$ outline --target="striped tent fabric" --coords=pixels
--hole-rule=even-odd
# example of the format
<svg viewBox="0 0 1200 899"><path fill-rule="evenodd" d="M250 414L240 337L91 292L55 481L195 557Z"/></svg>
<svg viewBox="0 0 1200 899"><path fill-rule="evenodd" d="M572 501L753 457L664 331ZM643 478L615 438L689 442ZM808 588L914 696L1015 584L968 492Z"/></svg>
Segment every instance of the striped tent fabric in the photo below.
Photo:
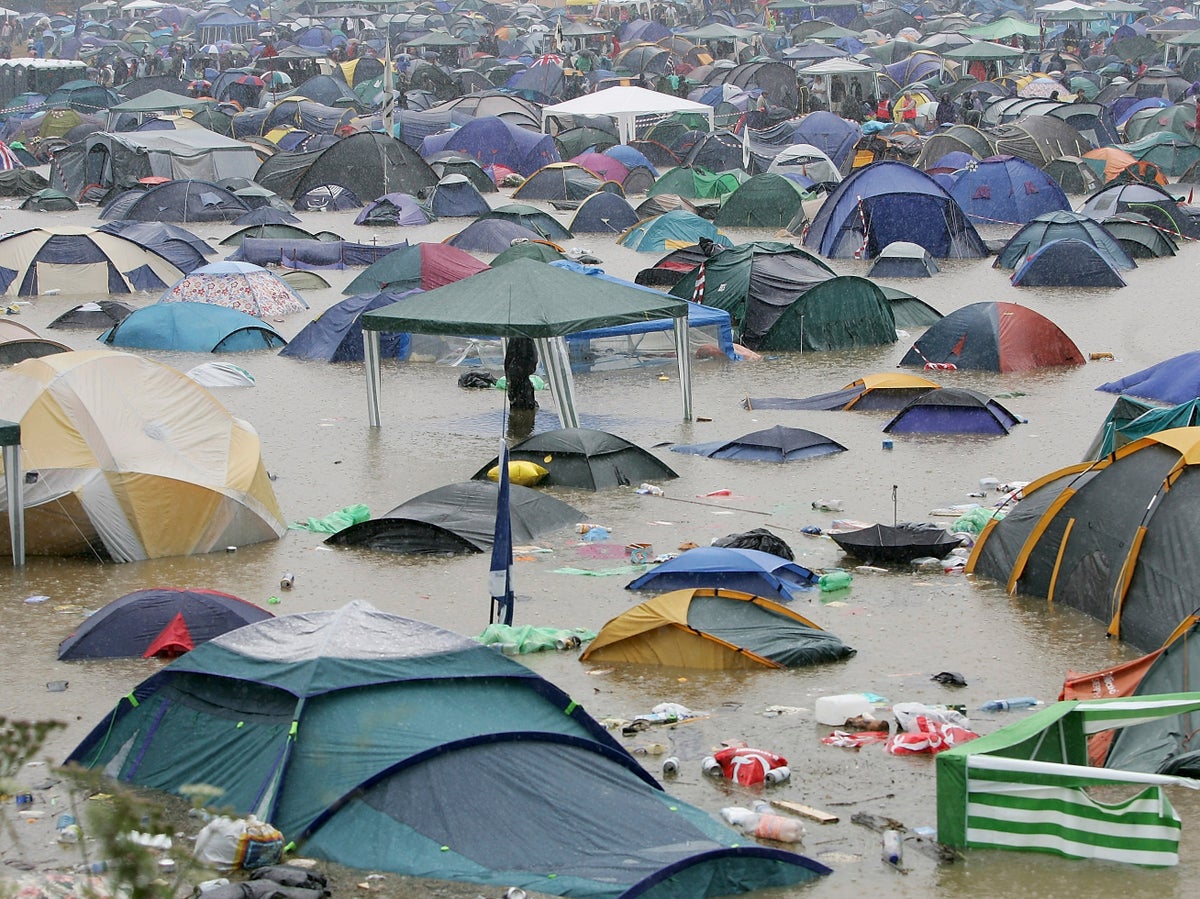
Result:
<svg viewBox="0 0 1200 899"><path fill-rule="evenodd" d="M23 164L5 142L0 141L0 171L7 171L24 168Z"/></svg>
<svg viewBox="0 0 1200 899"><path fill-rule="evenodd" d="M1188 778L1087 766L1087 736L1200 709L1200 692L1104 700L1059 702L993 734L942 753L937 758L938 840L949 846L1037 851L1073 858L1106 860L1159 868L1177 865L1181 823L1163 788L1172 785L1200 789L1200 784ZM1085 790L1101 786L1143 787L1136 795L1109 803L1099 801Z"/></svg>

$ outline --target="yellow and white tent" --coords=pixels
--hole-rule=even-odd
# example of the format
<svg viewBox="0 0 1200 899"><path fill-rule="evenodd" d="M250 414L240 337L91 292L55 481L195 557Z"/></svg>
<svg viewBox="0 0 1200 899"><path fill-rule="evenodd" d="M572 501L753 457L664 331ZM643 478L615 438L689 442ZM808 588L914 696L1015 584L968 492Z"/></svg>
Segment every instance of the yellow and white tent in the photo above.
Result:
<svg viewBox="0 0 1200 899"><path fill-rule="evenodd" d="M63 353L23 362L0 373L0 418L20 422L28 552L32 554L92 553L119 561L188 555L279 538L286 528L261 457L259 437L250 425L232 416L206 389L171 367L129 354L101 350ZM0 523L0 547L8 546L7 523ZM7 494L0 492L0 509L7 509Z"/></svg>

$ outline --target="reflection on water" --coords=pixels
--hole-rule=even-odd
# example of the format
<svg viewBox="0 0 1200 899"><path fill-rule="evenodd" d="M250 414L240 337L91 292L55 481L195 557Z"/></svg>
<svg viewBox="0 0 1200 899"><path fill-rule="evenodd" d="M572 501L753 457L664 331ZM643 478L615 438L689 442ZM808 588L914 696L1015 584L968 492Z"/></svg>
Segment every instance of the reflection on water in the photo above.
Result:
<svg viewBox="0 0 1200 899"><path fill-rule="evenodd" d="M917 827L936 823L932 759L887 757L877 745L856 752L824 746L808 709L823 694L870 690L895 701L958 702L973 710L988 699L1026 694L1053 700L1067 669L1088 670L1132 657L1097 621L963 576L903 571L857 575L849 592L798 599L797 608L859 651L846 663L793 671L726 674L580 665L573 652L522 659L566 690L596 717L629 717L669 700L709 713L701 720L627 739L634 750L660 742L684 764L670 791L712 812L753 795L700 775L700 760L724 740L744 740L787 756L793 781L770 793L838 813L837 825L809 824L804 851L829 860L837 873L809 889L772 895L833 896L852 889L906 896L1182 896L1200 873L1200 801L1186 790L1171 793L1184 821L1183 864L1175 871L1153 871L1002 852L974 852L966 862L939 868L918 853L907 853L907 877L880 863L878 835L849 823L856 810L885 814ZM911 341L855 352L773 356L758 364L703 361L694 365L696 422L682 423L677 375L670 367L582 373L575 378L583 425L609 430L645 446L722 439L778 424L811 428L851 449L834 457L787 465L724 462L657 451L680 475L661 498L619 490L596 494L558 488L554 493L612 531L614 543L647 542L659 553L762 525L785 537L808 568L852 564L830 540L802 535L805 525L829 526L831 517L891 521L894 483L899 520L924 520L932 509L969 502L982 477L1025 481L1080 459L1112 402L1095 386L1196 346L1189 327L1196 248L1185 247L1177 258L1149 261L1129 274L1129 288L1109 291L1017 290L987 260L947 262L932 280L892 282L945 312L982 299L1021 302L1057 321L1084 352L1114 352L1116 361L1032 374L934 373L938 382L1009 396L1004 404L1029 420L1006 438L894 438L894 450L881 449L886 414L744 411L746 396L803 396L839 388L864 374L892 369ZM1 647L7 667L0 714L60 718L69 724L50 749L60 759L116 700L160 666L156 661L59 664L54 649L88 611L137 588L168 584L220 589L284 613L337 606L354 598L471 635L487 625L486 556L404 558L324 546L321 535L292 530L282 540L226 553L123 565L34 557L22 572L0 569ZM376 515L434 486L467 478L495 454L504 416L499 392L458 389L458 369L429 364L385 363L382 381L382 429L368 429L362 365L312 365L261 353L233 357L258 379L255 388L217 391L223 404L256 427L287 520L320 517L347 505L366 502ZM569 532L542 541L552 552L516 564L517 623L595 629L639 600L623 588L627 578L552 574L559 567L602 569L624 562L584 558ZM656 259L588 238L612 274L629 277ZM21 322L38 329L85 297L41 297L22 309ZM351 224L352 213L308 214L305 224L366 242L374 233ZM305 294L314 315L335 302L356 271L327 272L334 288ZM403 234L411 240L443 238L466 223L447 220ZM970 686L957 690L929 681L942 669L962 672ZM549 394L539 392L538 430L557 426ZM162 352L151 355L185 371L207 357ZM94 348L94 334L56 330L54 336L77 348ZM972 723L987 734L1017 716L979 714ZM587 804L549 783L548 800L573 809ZM818 498L840 498L842 513L814 512ZM290 337L308 320L301 314L275 326ZM838 260L838 273L862 274L870 264ZM5 212L9 228L33 223L26 213ZM294 571L296 588L279 596L279 577ZM197 227L207 237L224 237L232 226ZM48 693L46 682L68 680L66 692ZM51 597L41 605L22 602L33 593ZM479 889L457 888L447 894L474 897ZM734 494L724 499L703 496L724 487ZM645 764L657 774L660 757L647 754ZM90 221L92 210L70 215L71 222ZM767 717L770 706L801 710ZM406 895L429 894L419 883Z"/></svg>

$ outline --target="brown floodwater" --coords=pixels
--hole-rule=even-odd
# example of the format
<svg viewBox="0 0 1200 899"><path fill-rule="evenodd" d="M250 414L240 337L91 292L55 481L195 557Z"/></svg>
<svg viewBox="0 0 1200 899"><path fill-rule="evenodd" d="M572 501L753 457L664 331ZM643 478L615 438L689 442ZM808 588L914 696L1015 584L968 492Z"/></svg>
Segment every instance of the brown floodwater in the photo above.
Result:
<svg viewBox="0 0 1200 899"><path fill-rule="evenodd" d="M711 813L749 797L701 775L700 760L722 741L740 739L787 756L794 777L769 793L835 812L840 823L808 826L802 851L829 864L835 874L809 887L758 894L777 897L846 895L1122 897L1184 895L1200 874L1200 801L1188 790L1171 791L1184 823L1181 866L1167 871L1064 860L1045 855L979 851L947 866L909 849L903 875L880 862L880 836L849 821L857 811L892 816L915 828L937 823L933 759L888 756L878 744L856 752L823 745L810 709L821 695L867 690L896 701L965 703L972 711L992 698L1029 695L1053 701L1067 670L1088 671L1138 654L1105 638L1103 625L1069 609L1006 594L995 584L963 575L899 571L857 574L849 591L801 598L795 608L858 649L848 662L805 669L732 674L636 667L599 670L567 652L520 657L529 667L562 687L597 718L630 717L666 700L709 713L702 720L625 740L631 750L661 742L684 763L668 790ZM764 525L792 544L799 563L814 568L852 564L829 539L800 534L805 525L829 526L832 514L813 510L814 500L840 499L848 519L892 521L894 484L899 520L926 519L932 509L969 502L982 477L1026 481L1080 459L1114 400L1094 387L1196 346L1197 249L1188 245L1175 259L1150 260L1128 275L1125 290L1018 290L988 260L947 262L932 280L888 282L914 293L944 313L976 301L1001 300L1027 305L1055 320L1085 353L1111 352L1116 360L1027 374L937 373L934 379L996 394L1027 421L1006 438L895 438L893 451L881 448L886 414L744 411L746 396L803 396L839 388L861 375L894 368L916 333L886 347L852 352L778 355L756 363L696 362L693 371L697 422L682 423L675 370L648 368L576 375L583 424L615 432L646 447L731 437L779 423L821 431L850 448L838 456L787 465L724 462L654 450L679 473L660 498L621 489L598 493L555 490L588 520L610 526L615 543L650 542L657 553ZM282 540L225 553L117 565L82 559L31 557L23 570L0 569L0 655L4 660L0 715L66 721L49 746L51 760L61 760L119 698L161 665L154 661L60 663L54 649L87 613L132 590L162 584L226 590L281 614L336 607L354 598L473 636L488 623L487 557L412 558L325 547L320 535L292 529ZM216 391L223 404L258 430L279 501L288 521L323 516L352 503L367 503L376 516L426 489L467 478L495 454L502 425L502 393L458 389L459 369L433 364L385 363L381 429L368 428L362 365L304 363L263 352L229 357L255 375L256 387ZM620 563L582 559L575 534L559 533L540 542L554 551L517 564L516 623L596 629L641 598L623 589L629 576L585 577L552 573L561 566L600 568ZM312 213L304 223L362 241L440 240L467 223L448 219L422 228L384 230L353 226L353 213ZM628 278L657 259L589 235L574 242L598 254L610 273ZM32 298L18 319L37 330L88 295ZM3 210L4 227L96 222L96 209L42 216ZM332 289L305 293L314 314L334 303L357 270L327 273ZM584 815L588 799L548 782L546 801ZM1023 713L971 714L979 732L990 733ZM152 357L185 370L212 357L151 352ZM97 346L90 332L47 332L79 349ZM942 670L961 671L969 685L959 690L929 680ZM313 316L300 313L275 326L290 338ZM216 242L234 227L210 224L192 229ZM466 885L437 894L468 897L499 892ZM428 896L420 882L397 886L393 896ZM839 273L865 274L868 263L836 261ZM552 403L544 393L540 425L553 426ZM282 573L295 573L295 589L280 593ZM762 232L734 232L736 241L771 237ZM702 498L721 487L734 491L729 499ZM774 718L764 714L775 705L797 710ZM66 680L68 690L49 693L46 683ZM50 597L41 605L22 602L31 594ZM648 754L646 764L656 774L660 759Z"/></svg>

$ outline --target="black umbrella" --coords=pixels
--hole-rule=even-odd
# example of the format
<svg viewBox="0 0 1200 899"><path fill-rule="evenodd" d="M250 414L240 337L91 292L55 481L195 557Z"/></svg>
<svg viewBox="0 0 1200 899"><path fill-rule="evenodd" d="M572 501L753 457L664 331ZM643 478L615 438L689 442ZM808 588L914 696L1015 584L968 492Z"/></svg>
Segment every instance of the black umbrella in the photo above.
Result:
<svg viewBox="0 0 1200 899"><path fill-rule="evenodd" d="M942 528L926 523L905 522L894 526L879 524L853 531L842 533L830 533L830 537L847 553L867 563L886 562L905 564L917 558L930 556L941 559L960 544L960 540Z"/></svg>

